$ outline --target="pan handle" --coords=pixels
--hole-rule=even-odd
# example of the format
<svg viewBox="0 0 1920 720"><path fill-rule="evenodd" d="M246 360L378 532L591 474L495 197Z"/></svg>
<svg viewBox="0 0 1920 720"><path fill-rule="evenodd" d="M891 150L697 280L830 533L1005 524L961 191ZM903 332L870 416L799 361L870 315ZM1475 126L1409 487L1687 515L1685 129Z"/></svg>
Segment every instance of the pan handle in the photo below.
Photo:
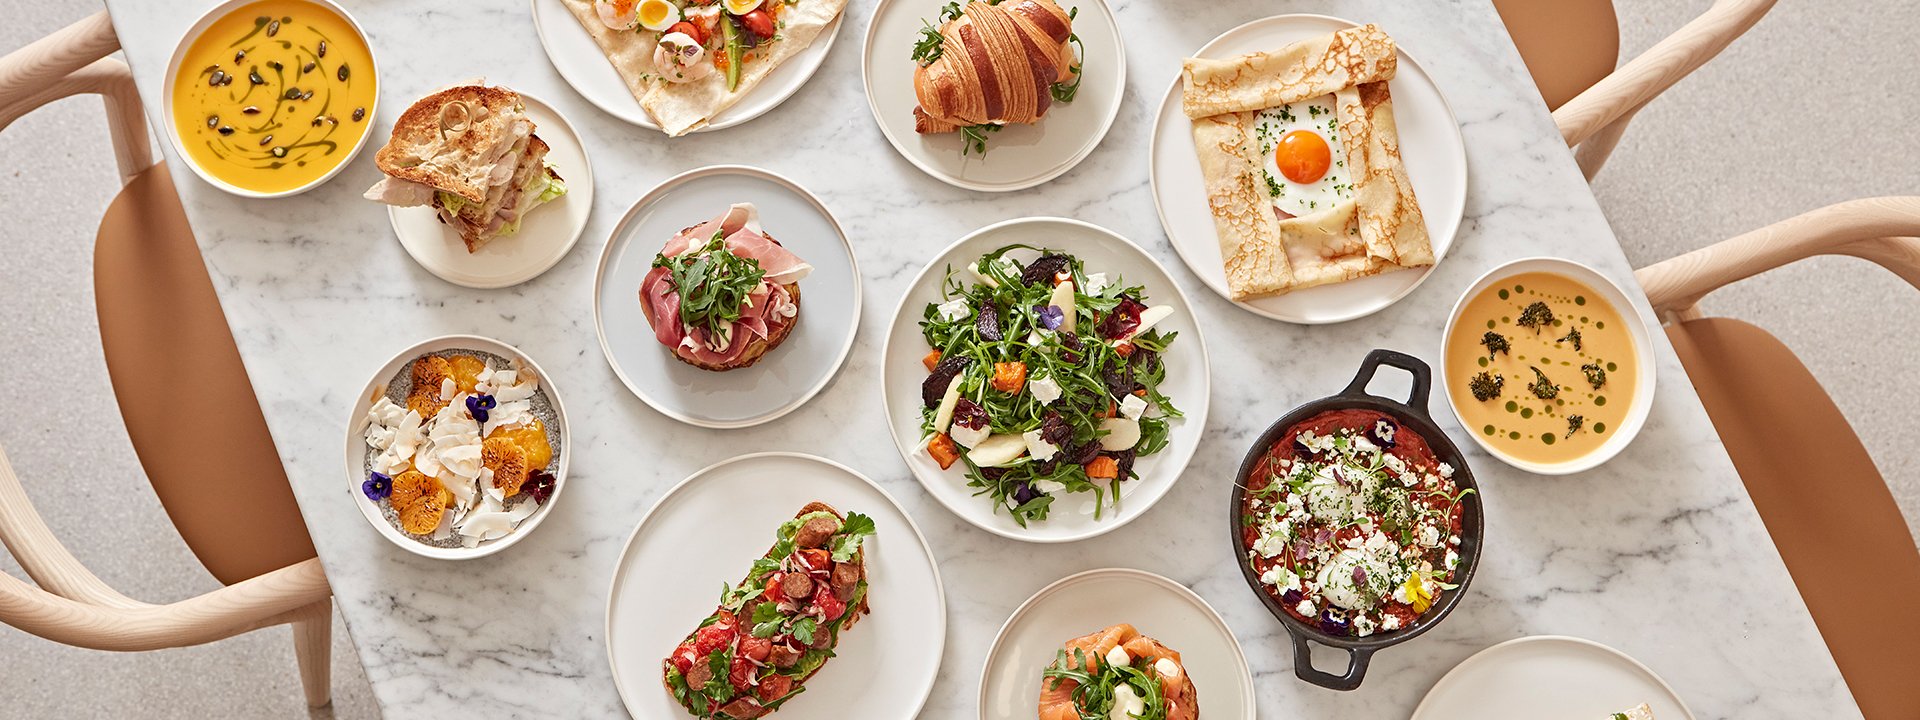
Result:
<svg viewBox="0 0 1920 720"><path fill-rule="evenodd" d="M1364 678L1374 649L1369 648L1358 648L1346 649L1348 656L1348 667L1343 675L1336 675L1313 668L1309 639L1305 634L1289 629L1294 649L1294 667L1297 675L1301 680L1327 689L1350 691L1358 688Z"/></svg>
<svg viewBox="0 0 1920 720"><path fill-rule="evenodd" d="M1375 376L1379 367L1385 365L1408 371L1413 379L1410 396L1404 403L1423 415L1428 414L1428 403L1431 381L1431 369L1425 362L1409 354L1385 349L1374 349L1368 353L1352 381L1340 394L1346 396L1365 395L1367 386Z"/></svg>

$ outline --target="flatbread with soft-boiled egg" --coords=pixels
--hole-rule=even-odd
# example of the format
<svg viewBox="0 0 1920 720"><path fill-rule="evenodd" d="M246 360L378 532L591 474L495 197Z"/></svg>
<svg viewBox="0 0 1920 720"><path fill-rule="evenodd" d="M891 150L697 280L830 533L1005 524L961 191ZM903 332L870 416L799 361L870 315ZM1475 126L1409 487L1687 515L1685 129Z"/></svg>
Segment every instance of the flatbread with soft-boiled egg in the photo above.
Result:
<svg viewBox="0 0 1920 720"><path fill-rule="evenodd" d="M1402 269L1432 265L1434 258L1424 220L1400 156L1388 85L1397 68L1395 44L1380 28L1371 24L1335 32L1270 52L1258 52L1225 59L1187 58L1183 69L1185 113L1192 119L1194 139L1222 252L1230 293L1238 301Z"/></svg>

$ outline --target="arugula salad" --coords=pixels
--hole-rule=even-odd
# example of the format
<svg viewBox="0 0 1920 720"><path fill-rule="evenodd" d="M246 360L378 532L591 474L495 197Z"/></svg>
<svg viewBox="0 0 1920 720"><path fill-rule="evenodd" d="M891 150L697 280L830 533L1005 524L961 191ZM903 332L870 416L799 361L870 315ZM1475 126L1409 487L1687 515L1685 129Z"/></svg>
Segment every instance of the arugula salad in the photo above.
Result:
<svg viewBox="0 0 1920 720"><path fill-rule="evenodd" d="M945 470L961 463L969 483L1022 526L1047 519L1051 503L1063 493L1093 493L1095 518L1120 507L1120 484L1133 478L1136 459L1161 451L1169 444L1169 420L1182 414L1159 389L1166 375L1164 352L1178 333L1164 333L1153 327L1172 314L1172 306L1150 305L1143 288L1085 267L1080 259L1059 251L1009 244L957 271L950 266L941 285L941 301L927 304L920 325L930 351L922 361L928 373L922 384L921 428L926 452Z"/></svg>

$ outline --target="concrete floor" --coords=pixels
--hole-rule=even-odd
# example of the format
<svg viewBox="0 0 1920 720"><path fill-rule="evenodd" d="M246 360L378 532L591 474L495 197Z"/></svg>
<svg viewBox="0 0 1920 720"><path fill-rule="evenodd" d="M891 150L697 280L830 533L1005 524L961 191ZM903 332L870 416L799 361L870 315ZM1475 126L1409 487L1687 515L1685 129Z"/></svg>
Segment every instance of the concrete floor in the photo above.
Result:
<svg viewBox="0 0 1920 720"><path fill-rule="evenodd" d="M1920 15L1868 0L1836 0L1816 3L1782 3L1744 39L1642 112L1594 189L1633 263L1648 264L1822 205L1856 197L1920 193L1920 136L1908 124L1920 111L1910 74ZM98 101L72 98L37 112L0 134L0 208L8 209L0 267L0 366L10 369L7 419L0 423L0 441L51 526L86 564L123 592L155 603L181 599L217 588L174 533L142 475L116 411L101 358L90 290L91 234L116 185ZM1758 321L1795 348L1824 382L1867 443L1916 530L1920 532L1920 452L1901 440L1920 432L1920 385L1910 377L1920 355L1920 293L1860 260L1819 258L1742 284L1707 299L1708 312ZM0 625L0 698L7 698L1 714L19 717L296 717L305 712L287 630L264 631L198 648L126 655L68 649ZM1626 55L1649 46L1709 5L1708 1L1618 0ZM97 0L17 2L0 28L0 50L11 50L99 9ZM368 718L379 714L344 628L336 619L334 705L312 717ZM0 569L24 577L11 557L0 557Z"/></svg>

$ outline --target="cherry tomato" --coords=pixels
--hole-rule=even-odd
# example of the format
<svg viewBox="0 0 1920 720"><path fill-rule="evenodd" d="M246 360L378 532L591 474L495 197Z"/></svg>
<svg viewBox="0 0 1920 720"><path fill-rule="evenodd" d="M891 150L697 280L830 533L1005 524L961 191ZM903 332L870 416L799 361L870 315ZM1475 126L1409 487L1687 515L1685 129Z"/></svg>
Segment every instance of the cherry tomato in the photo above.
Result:
<svg viewBox="0 0 1920 720"><path fill-rule="evenodd" d="M775 33L775 25L770 15L763 9L757 9L739 17L741 25L758 40L762 41L772 38Z"/></svg>
<svg viewBox="0 0 1920 720"><path fill-rule="evenodd" d="M690 643L683 643L670 655L669 662L684 676L690 669L695 661L696 655L694 648Z"/></svg>
<svg viewBox="0 0 1920 720"><path fill-rule="evenodd" d="M734 639L735 633L732 627L715 624L700 629L696 632L693 646L696 656L703 658L720 648L730 645Z"/></svg>
<svg viewBox="0 0 1920 720"><path fill-rule="evenodd" d="M698 26L689 22L682 21L675 24L669 28L668 34L675 33L682 33L694 39L695 42L704 45L706 41L706 32Z"/></svg>
<svg viewBox="0 0 1920 720"><path fill-rule="evenodd" d="M763 702L770 702L786 695L792 690L793 680L788 676L776 674L761 678L758 687L758 695Z"/></svg>
<svg viewBox="0 0 1920 720"><path fill-rule="evenodd" d="M814 604L821 608L827 620L835 620L839 618L846 612L847 606L834 595L827 583L821 583L813 598ZM815 632L825 632L823 628Z"/></svg>
<svg viewBox="0 0 1920 720"><path fill-rule="evenodd" d="M744 692L750 684L750 675L755 667L743 657L735 656L732 661L729 671L729 682L737 692Z"/></svg>
<svg viewBox="0 0 1920 720"><path fill-rule="evenodd" d="M762 662L766 661L771 652L771 641L767 639L749 637L741 639L738 652L743 656L752 660Z"/></svg>
<svg viewBox="0 0 1920 720"><path fill-rule="evenodd" d="M777 603L787 599L782 589L781 581L784 576L783 572L775 571L766 575L765 579L766 585L762 597L767 601Z"/></svg>
<svg viewBox="0 0 1920 720"><path fill-rule="evenodd" d="M830 554L824 549L797 549L796 554L800 561L811 571L820 571L829 570L831 563Z"/></svg>

